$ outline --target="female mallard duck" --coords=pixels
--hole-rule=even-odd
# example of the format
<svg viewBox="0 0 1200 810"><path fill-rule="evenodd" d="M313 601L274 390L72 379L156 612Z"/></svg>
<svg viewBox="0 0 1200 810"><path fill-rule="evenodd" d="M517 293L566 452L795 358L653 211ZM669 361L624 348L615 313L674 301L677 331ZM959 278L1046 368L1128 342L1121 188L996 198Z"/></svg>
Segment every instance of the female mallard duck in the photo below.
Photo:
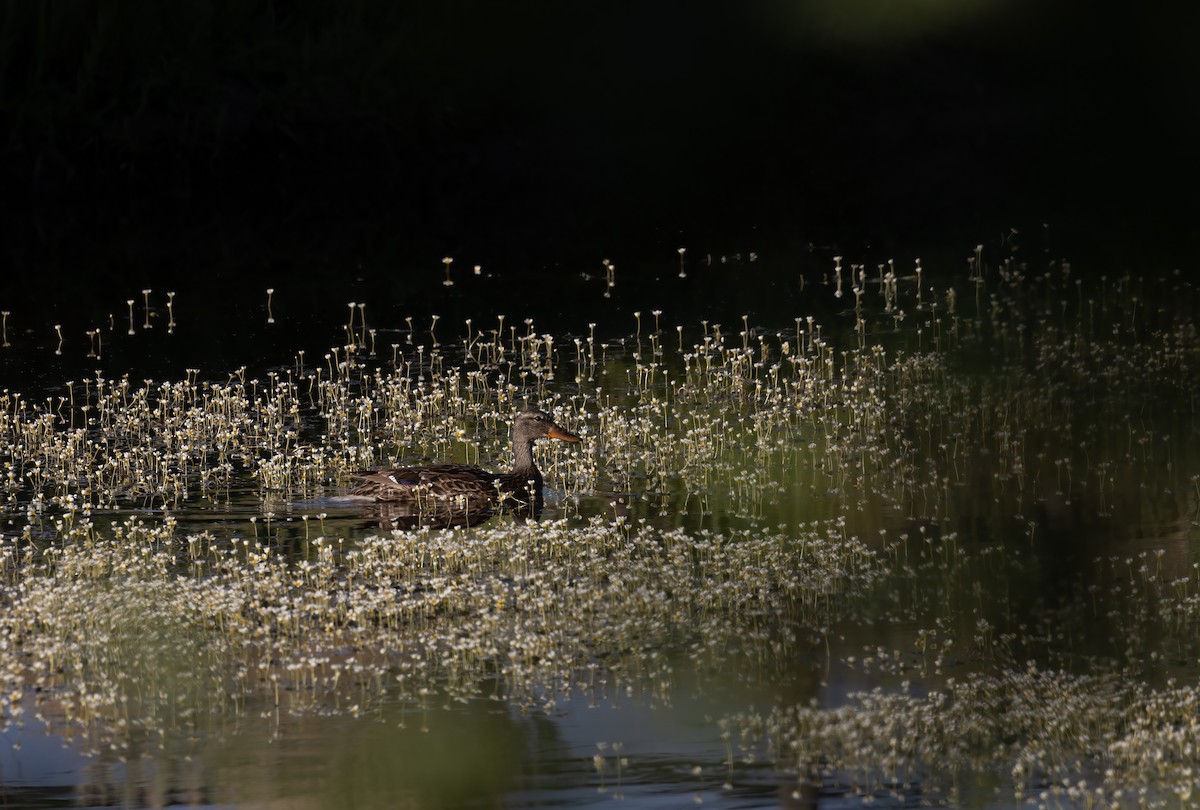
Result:
<svg viewBox="0 0 1200 810"><path fill-rule="evenodd" d="M512 471L505 473L490 472L477 466L445 463L408 467L361 471L354 474L364 481L350 491L350 495L370 498L375 501L408 505L435 518L435 522L444 525L443 518L460 511L475 520L487 517L498 506L505 506L511 497L517 505L537 511L540 506L543 479L535 464L533 453L534 442L542 437L577 443L581 439L557 425L547 412L531 408L517 415L512 430L514 463Z"/></svg>

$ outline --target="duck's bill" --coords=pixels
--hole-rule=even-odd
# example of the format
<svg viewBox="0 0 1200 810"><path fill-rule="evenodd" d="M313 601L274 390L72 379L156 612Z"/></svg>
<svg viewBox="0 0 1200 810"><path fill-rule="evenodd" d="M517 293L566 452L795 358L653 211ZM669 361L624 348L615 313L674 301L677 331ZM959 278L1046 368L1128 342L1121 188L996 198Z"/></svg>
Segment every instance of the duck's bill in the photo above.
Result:
<svg viewBox="0 0 1200 810"><path fill-rule="evenodd" d="M546 435L549 438L570 442L580 442L581 438L554 425Z"/></svg>

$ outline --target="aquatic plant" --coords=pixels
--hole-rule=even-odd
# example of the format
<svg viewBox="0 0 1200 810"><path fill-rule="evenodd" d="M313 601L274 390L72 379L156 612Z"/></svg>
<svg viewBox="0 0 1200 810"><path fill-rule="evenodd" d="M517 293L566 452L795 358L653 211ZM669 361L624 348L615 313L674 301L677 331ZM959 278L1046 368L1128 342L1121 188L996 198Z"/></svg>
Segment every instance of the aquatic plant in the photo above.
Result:
<svg viewBox="0 0 1200 810"><path fill-rule="evenodd" d="M339 712L357 716L401 705L430 728L440 706L495 699L520 712L560 713L577 703L670 702L682 675L700 691L730 679L762 687L803 678L824 690L842 678L866 678L871 688L732 714L718 721L733 784L760 768L846 795L954 803L962 768L978 769L1022 799L1110 803L1132 785L1147 804L1191 795L1188 727L1131 719L1190 711L1189 665L1200 653L1191 637L1200 591L1186 552L1197 518L1196 369L1200 356L1189 283L1165 278L1154 306L1136 278L1081 285L1064 264L1036 273L1010 262L989 270L977 252L967 264L975 299L932 284L925 267L905 279L887 262L872 279L861 265L836 263L825 293L848 283L853 297L831 325L803 315L784 327L702 321L663 341L661 309L635 309L623 335L600 335L594 322L566 337L543 332L532 318L464 318L461 338L413 328L378 357L361 301L337 318L344 340L310 368L303 349L277 369L169 381L85 376L43 396L0 391L0 453L5 523L0 532L0 641L6 650L4 723L42 722L91 750L134 751L169 745L182 724L201 736L230 718ZM530 404L547 408L585 440L577 450L543 450L551 520L534 524L500 520L456 531L390 532L386 516L337 502L355 469L439 459L506 467L511 414ZM1159 526L1165 549L1131 549L1111 532L1111 523ZM1086 563L1068 577L1056 562L1077 536L1093 537ZM1017 601L1034 583L1048 583L1035 608ZM202 507L226 517L183 527ZM849 651L862 627L884 637ZM1147 773L1155 747L1176 746Z"/></svg>

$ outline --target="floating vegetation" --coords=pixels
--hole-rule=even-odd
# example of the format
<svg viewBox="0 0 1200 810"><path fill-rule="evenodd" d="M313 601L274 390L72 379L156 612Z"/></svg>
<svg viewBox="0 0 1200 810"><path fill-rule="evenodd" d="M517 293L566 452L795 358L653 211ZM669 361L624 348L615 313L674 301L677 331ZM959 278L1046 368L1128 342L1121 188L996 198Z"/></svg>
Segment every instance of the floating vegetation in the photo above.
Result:
<svg viewBox="0 0 1200 810"><path fill-rule="evenodd" d="M1182 277L1080 281L1064 263L1035 272L1009 261L990 269L976 250L963 278L936 282L918 260L907 277L891 261L871 270L837 256L819 293L843 308L828 325L807 314L787 324L666 326L659 308L632 311L626 335L598 336L594 322L567 336L539 332L533 319L465 318L461 335L437 315L390 341L386 325L368 328L362 301L340 312L340 341L321 358L204 380L195 370L174 381L88 376L36 394L0 391L0 460L4 464L0 575L3 723L12 729L36 722L90 753L171 753L254 718L282 736L288 716L406 717L431 732L459 707L498 703L520 716L557 716L619 696L667 711L685 682L696 696L750 689L759 708L725 709L710 722L723 763L701 763L686 778L724 764L723 784L768 779L848 801L953 804L1023 801L1070 806L1189 803L1196 785L1196 689L1200 584L1194 565L1200 495L1197 406L1200 354L1195 291ZM396 516L345 499L358 470L442 461L508 469L512 415L527 407L542 407L583 439L576 447L540 446L548 519L503 516L456 529L399 531ZM637 753L612 743L623 791L638 769ZM589 778L603 780L612 763L599 753ZM682 247L668 275L689 278ZM615 285L615 266L606 260L605 297ZM148 289L141 332L152 328ZM111 322L106 347L123 338Z"/></svg>
<svg viewBox="0 0 1200 810"><path fill-rule="evenodd" d="M677 655L698 671L774 661L798 643L812 648L842 595L868 586L883 573L878 558L834 524L813 526L800 533L687 534L602 520L499 524L466 531L394 532L348 544L341 538L314 537L306 559L298 561L256 542L220 543L210 534L182 536L169 516L156 526L132 517L101 534L89 519L68 522L41 555L7 553L3 573L11 587L0 628L8 652L3 690L13 696L8 722L21 721L24 691L36 684L36 715L58 734L87 736L89 749L144 745L185 706L187 715L226 715L256 704L274 711L376 710L384 699L414 704L494 698L528 710L549 711L576 691L595 699L600 692L625 691L665 701ZM58 708L52 717L39 709L49 699Z"/></svg>
<svg viewBox="0 0 1200 810"><path fill-rule="evenodd" d="M737 745L737 760L750 770L766 765L792 776L798 789L874 801L885 796L901 802L919 795L925 804L963 804L962 789L978 792L982 783L993 784L991 801L1055 801L1070 806L1109 806L1130 800L1153 807L1188 801L1197 785L1193 763L1200 736L1195 675L1200 646L1193 631L1200 618L1200 570L1180 578L1167 578L1162 552L1143 552L1136 558L1097 558L1092 573L1109 587L1092 586L1087 597L1073 593L1062 605L1049 605L1033 625L1018 624L1012 578L1028 578L1037 572L1031 559L1001 560L994 546L973 554L960 550L931 552L899 569L893 583L902 592L946 573L960 584L958 593L939 592L942 612L926 604L906 615L938 615L935 627L916 629L905 648L868 647L837 662L844 673L871 675L888 685L848 693L832 707L816 701L734 713L718 722L723 735ZM1119 630L1106 649L1084 649L1085 622ZM994 604L983 604L979 596L988 585ZM981 778L964 784L963 773L975 773ZM924 585L923 599L940 591Z"/></svg>

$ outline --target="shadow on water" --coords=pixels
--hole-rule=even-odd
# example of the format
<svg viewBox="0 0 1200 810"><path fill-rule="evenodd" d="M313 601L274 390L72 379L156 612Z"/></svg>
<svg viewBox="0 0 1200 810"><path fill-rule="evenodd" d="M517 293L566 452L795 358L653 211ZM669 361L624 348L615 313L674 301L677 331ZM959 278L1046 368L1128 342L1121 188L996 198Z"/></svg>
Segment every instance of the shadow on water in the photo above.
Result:
<svg viewBox="0 0 1200 810"><path fill-rule="evenodd" d="M12 329L48 342L57 323L95 330L145 289L178 292L180 311L203 316L211 328L190 334L187 364L234 368L249 362L239 324L256 313L266 287L279 290L279 304L318 322L280 342L287 351L338 323L329 304L368 300L381 321L480 318L477 300L555 331L580 328L599 302L579 277L603 278L605 257L618 265L617 311L650 308L722 321L751 312L764 324L791 318L796 275L821 276L834 254L869 267L893 257L906 269L919 254L933 272L955 272L976 241L992 248L1015 225L1030 255L1070 256L1085 274L1166 268L1189 257L1197 227L1185 206L1163 205L1160 178L1183 177L1197 121L1180 82L1193 72L1195 56L1176 32L1188 30L1184 10L1100 21L1083 5L982 7L960 16L867 14L859 21L825 10L669 2L631 18L545 3L513 8L469 1L461 14L363 1L350 10L181 2L168 13L137 5L105 11L86 5L44 14L14 3L6 20L5 122L12 130L0 167L6 216L0 239L0 306L12 312ZM698 275L650 301L651 279L669 276L681 245ZM485 275L473 287L439 290L442 257L452 256L458 285L477 263ZM704 277L698 261L755 253L763 266L725 265ZM1153 51L1146 59L1113 60L1133 40Z"/></svg>

